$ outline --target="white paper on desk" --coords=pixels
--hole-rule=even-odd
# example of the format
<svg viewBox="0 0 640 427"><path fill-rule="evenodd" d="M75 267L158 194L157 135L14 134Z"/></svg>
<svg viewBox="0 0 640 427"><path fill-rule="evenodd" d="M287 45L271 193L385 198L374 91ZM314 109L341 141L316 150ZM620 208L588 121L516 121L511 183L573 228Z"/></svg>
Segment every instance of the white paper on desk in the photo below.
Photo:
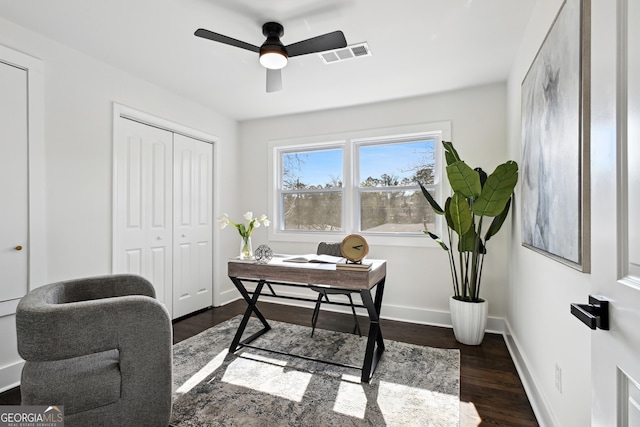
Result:
<svg viewBox="0 0 640 427"><path fill-rule="evenodd" d="M305 263L315 263L336 264L342 262L344 262L344 258L328 255L323 254L319 255L315 254L308 254L304 255L296 255L283 259L284 262Z"/></svg>

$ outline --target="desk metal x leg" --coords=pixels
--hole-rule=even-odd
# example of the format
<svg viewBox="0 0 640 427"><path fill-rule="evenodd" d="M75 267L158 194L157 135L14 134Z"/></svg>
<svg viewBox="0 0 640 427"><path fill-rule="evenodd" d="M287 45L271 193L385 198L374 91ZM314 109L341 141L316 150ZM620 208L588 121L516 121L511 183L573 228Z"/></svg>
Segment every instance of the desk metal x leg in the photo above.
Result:
<svg viewBox="0 0 640 427"><path fill-rule="evenodd" d="M385 349L382 333L380 327L380 314L385 282L384 277L373 288L360 290L363 306L367 309L370 321L370 326L366 346L365 356L362 367L361 381L368 384ZM298 285L280 282L272 282L268 283L264 280L259 280L254 291L250 293L239 278L230 276L230 278L248 305L229 350L232 354L242 347L248 344L271 329L271 327L256 305L265 283L271 289L272 295L276 296L270 284L276 284L294 286ZM256 315L263 325L262 329L242 341L245 329L252 314ZM375 300L370 291L375 287ZM333 362L322 361L328 364ZM303 356L294 356L304 358Z"/></svg>
<svg viewBox="0 0 640 427"><path fill-rule="evenodd" d="M229 277L232 281L247 303L248 305L235 336L231 344L229 351L233 353L238 350L238 346L246 344L254 340L271 329L271 328L264 316L258 309L256 304L263 288L265 284L264 280L259 281L253 294L253 297L249 294L241 280L235 277ZM241 342L242 336L244 332L252 313L255 313L258 318L265 327Z"/></svg>
<svg viewBox="0 0 640 427"><path fill-rule="evenodd" d="M370 320L370 326L361 376L361 381L368 384L374 372L380 358L385 349L384 343L379 323L379 317L384 289L385 279L382 279L376 286L375 302L371 297L371 293L369 289L361 290L360 293L364 306L367 308ZM377 342L377 351L376 347Z"/></svg>

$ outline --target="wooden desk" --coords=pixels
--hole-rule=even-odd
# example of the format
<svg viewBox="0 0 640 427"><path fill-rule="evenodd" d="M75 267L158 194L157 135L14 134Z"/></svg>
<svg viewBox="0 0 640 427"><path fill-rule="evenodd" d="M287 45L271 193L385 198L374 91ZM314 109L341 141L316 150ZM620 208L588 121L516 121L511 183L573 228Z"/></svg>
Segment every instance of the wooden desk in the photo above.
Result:
<svg viewBox="0 0 640 427"><path fill-rule="evenodd" d="M363 304L355 306L365 308L369 314L370 326L362 369L361 381L368 383L385 348L379 322L379 318L386 276L386 260L373 260L372 270L366 271L356 271L336 270L335 265L327 264L283 262L281 258L275 258L267 264L260 264L243 261L228 260L228 275L248 305L235 336L230 347L230 352L235 352L271 329L267 321L256 305L260 295L271 297L316 302L316 299L280 295L275 292L273 286L309 287L311 285L352 292L360 294ZM242 336L253 312L263 325L264 328L242 341ZM255 290L251 291L246 288L244 282L257 283ZM266 284L269 290L263 294L263 289ZM331 302L337 305L348 305L340 302ZM372 297L371 292L375 287L375 297Z"/></svg>

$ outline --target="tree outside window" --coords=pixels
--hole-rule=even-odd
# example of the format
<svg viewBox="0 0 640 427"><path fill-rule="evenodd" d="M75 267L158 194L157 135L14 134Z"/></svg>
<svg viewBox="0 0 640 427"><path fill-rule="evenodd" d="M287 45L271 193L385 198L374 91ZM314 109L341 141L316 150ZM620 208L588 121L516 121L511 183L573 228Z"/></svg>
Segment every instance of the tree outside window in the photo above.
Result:
<svg viewBox="0 0 640 427"><path fill-rule="evenodd" d="M342 217L343 195L344 191L342 179L343 163L343 148L338 148L285 152L281 153L281 190L282 226L284 230L313 231L342 231Z"/></svg>
<svg viewBox="0 0 640 427"><path fill-rule="evenodd" d="M389 142L361 143L357 145L359 179L358 192L360 231L383 233L420 233L425 229L434 229L435 215L426 202L418 185L418 180L435 195L435 139L420 139L397 142Z"/></svg>

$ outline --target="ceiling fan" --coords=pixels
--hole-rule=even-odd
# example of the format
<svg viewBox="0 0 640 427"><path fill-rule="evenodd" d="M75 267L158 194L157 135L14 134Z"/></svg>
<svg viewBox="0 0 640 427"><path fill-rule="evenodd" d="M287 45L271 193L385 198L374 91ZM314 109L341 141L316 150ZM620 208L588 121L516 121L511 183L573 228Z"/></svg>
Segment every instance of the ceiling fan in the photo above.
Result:
<svg viewBox="0 0 640 427"><path fill-rule="evenodd" d="M259 47L230 37L201 28L194 32L196 36L259 53L259 61L267 70L266 92L274 92L282 89L281 69L287 65L288 58L303 55L347 47L347 43L343 31L336 31L284 46L280 40L284 33L284 29L281 24L274 22L267 22L262 27L263 34L266 38L265 42Z"/></svg>

